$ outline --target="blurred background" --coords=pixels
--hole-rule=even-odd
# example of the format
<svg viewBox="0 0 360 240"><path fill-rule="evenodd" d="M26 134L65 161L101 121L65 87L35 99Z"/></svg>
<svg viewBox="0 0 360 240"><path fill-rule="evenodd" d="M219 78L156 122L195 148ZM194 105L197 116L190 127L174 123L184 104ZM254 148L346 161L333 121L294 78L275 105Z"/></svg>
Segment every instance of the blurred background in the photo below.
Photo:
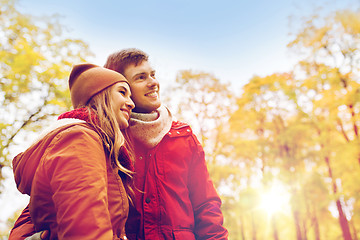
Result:
<svg viewBox="0 0 360 240"><path fill-rule="evenodd" d="M67 85L67 81L72 65L85 61L103 65L108 55L123 48L136 47L148 53L161 85L161 98L177 118L190 124L204 148L211 177L223 201L222 208L230 240L339 240L360 240L360 25L360 0L290 0L194 1L186 0L122 1L108 0L96 2L92 1L0 0L0 185L0 239L7 239L15 220L28 202L28 197L18 193L13 179L11 161L16 154L26 149L42 129L54 121L61 112L69 110L71 106Z"/></svg>

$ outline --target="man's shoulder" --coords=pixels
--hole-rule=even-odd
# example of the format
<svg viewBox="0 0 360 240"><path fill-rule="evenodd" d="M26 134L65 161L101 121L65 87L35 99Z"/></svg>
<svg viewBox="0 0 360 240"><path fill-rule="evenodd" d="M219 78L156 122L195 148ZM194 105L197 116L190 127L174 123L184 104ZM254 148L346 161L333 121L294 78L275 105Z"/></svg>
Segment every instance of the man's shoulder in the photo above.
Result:
<svg viewBox="0 0 360 240"><path fill-rule="evenodd" d="M172 124L171 129L174 129L187 128L191 129L191 127L189 126L190 125L184 122L180 121L175 120L177 121L172 121Z"/></svg>
<svg viewBox="0 0 360 240"><path fill-rule="evenodd" d="M186 123L181 121L174 121L173 120L172 125L168 133L169 136L171 137L182 136L193 135L193 132L189 124Z"/></svg>

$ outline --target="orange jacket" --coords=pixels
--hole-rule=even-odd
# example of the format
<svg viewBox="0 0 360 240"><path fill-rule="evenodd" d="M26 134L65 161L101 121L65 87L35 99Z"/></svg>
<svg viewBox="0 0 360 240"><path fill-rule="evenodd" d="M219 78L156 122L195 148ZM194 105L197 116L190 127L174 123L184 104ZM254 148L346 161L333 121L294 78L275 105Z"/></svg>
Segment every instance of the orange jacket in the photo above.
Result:
<svg viewBox="0 0 360 240"><path fill-rule="evenodd" d="M117 170L112 168L106 154L100 137L89 124L85 123L69 124L58 128L52 131L25 151L14 158L13 163L15 179L20 192L30 195L29 211L35 227L35 232L46 229L50 230L50 239L125 239L125 223L127 218L129 206L126 192ZM24 231L21 227L25 227L18 221L27 220L19 218L12 231L9 239L24 239L23 233L31 234L34 232ZM16 229L18 225L20 229Z"/></svg>

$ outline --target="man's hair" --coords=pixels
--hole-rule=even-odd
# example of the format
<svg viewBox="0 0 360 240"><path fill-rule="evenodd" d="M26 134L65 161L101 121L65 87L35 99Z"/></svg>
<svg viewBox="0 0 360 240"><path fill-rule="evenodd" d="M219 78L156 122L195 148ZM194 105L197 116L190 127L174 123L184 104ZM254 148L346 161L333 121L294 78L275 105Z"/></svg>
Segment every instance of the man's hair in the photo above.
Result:
<svg viewBox="0 0 360 240"><path fill-rule="evenodd" d="M148 54L138 49L134 48L127 48L129 49L124 49L109 55L105 64L104 67L115 71L124 75L124 72L126 68L130 65L134 64L136 67L144 61L148 61Z"/></svg>

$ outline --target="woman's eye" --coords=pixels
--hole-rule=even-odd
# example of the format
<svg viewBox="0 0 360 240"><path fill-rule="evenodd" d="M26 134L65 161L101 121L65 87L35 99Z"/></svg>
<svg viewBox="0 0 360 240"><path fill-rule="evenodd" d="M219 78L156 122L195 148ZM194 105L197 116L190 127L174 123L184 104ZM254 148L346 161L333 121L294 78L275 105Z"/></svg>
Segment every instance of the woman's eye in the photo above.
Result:
<svg viewBox="0 0 360 240"><path fill-rule="evenodd" d="M118 91L123 95L125 95L126 92L124 91Z"/></svg>

